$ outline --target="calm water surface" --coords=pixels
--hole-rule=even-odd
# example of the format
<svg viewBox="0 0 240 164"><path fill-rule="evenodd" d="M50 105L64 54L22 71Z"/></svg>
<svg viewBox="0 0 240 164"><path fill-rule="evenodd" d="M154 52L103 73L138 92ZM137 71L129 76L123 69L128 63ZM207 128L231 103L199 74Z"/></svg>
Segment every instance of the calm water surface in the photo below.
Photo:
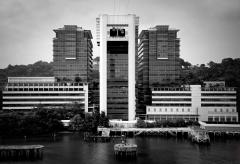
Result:
<svg viewBox="0 0 240 164"><path fill-rule="evenodd" d="M8 139L0 140L0 144L41 144L45 146L44 153L44 157L42 161L26 162L2 162L8 164L23 164L27 163L38 164L121 164L125 163L132 164L138 163L139 164L240 164L240 140L220 140L212 142L210 146L201 146L194 144L187 140L171 138L169 139L157 137L140 137L127 139L127 143L136 143L138 146L138 155L136 160L128 161L120 161L115 159L113 149L114 143L87 143L82 140L80 134L62 134L57 136L55 140L49 137L30 139L26 141L22 139Z"/></svg>

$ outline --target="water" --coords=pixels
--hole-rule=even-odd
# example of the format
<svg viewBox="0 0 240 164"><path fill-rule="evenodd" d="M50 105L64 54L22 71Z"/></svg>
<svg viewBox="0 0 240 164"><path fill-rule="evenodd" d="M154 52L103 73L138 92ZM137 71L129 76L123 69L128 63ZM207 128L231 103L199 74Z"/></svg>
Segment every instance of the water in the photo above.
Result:
<svg viewBox="0 0 240 164"><path fill-rule="evenodd" d="M57 136L55 140L52 138L36 138L25 141L22 139L16 139L0 140L0 144L41 144L45 146L44 153L44 157L42 161L26 162L2 162L8 164L23 164L27 163L36 164L120 164L124 163L131 164L137 163L138 164L240 164L240 140L220 140L212 142L210 146L193 144L189 140L171 138L169 139L157 137L140 137L127 139L127 143L134 143L138 145L138 152L137 159L132 161L128 160L120 161L115 159L113 149L114 143L87 143L82 140L79 134L63 134Z"/></svg>

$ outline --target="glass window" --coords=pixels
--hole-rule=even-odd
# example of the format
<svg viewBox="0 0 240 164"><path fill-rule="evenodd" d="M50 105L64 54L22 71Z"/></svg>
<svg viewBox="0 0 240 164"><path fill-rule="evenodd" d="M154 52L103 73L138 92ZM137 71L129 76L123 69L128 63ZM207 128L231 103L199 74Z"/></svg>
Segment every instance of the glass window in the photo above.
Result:
<svg viewBox="0 0 240 164"><path fill-rule="evenodd" d="M215 122L219 122L219 117L217 116L215 116L214 119Z"/></svg>
<svg viewBox="0 0 240 164"><path fill-rule="evenodd" d="M213 122L213 117L211 116L208 117L208 122Z"/></svg>
<svg viewBox="0 0 240 164"><path fill-rule="evenodd" d="M237 121L237 117L235 116L232 117L232 122L236 122Z"/></svg>
<svg viewBox="0 0 240 164"><path fill-rule="evenodd" d="M225 122L225 117L223 116L220 117L220 122Z"/></svg>
<svg viewBox="0 0 240 164"><path fill-rule="evenodd" d="M231 117L229 116L227 116L226 119L227 122L231 122Z"/></svg>

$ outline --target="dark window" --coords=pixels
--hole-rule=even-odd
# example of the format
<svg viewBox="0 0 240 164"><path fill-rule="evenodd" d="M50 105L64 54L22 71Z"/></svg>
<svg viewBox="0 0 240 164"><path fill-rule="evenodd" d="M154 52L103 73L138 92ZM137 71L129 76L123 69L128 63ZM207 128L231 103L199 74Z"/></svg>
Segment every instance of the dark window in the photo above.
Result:
<svg viewBox="0 0 240 164"><path fill-rule="evenodd" d="M125 29L118 29L118 36L120 37L124 37L125 35Z"/></svg>
<svg viewBox="0 0 240 164"><path fill-rule="evenodd" d="M116 37L117 35L117 29L113 28L111 29L110 30L110 36L112 37Z"/></svg>

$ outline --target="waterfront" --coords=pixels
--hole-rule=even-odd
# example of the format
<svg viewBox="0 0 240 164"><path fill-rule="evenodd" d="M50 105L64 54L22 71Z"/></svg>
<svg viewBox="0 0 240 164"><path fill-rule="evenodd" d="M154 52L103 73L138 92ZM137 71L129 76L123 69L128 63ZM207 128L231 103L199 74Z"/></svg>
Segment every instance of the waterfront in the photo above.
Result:
<svg viewBox="0 0 240 164"><path fill-rule="evenodd" d="M42 161L26 162L4 162L8 164L14 163L23 164L27 163L42 164L51 164L55 163L60 164L108 164L135 163L146 164L199 164L203 163L208 164L240 164L240 140L233 139L229 140L211 140L211 146L192 144L189 140L183 139L170 138L154 137L144 137L128 138L127 143L134 143L138 145L138 155L136 161L120 161L115 159L113 149L114 143L85 143L79 134L58 134L55 139L50 137L38 138L33 138L26 141L23 139L5 139L0 140L0 144L40 144L45 146L44 153L44 157Z"/></svg>

